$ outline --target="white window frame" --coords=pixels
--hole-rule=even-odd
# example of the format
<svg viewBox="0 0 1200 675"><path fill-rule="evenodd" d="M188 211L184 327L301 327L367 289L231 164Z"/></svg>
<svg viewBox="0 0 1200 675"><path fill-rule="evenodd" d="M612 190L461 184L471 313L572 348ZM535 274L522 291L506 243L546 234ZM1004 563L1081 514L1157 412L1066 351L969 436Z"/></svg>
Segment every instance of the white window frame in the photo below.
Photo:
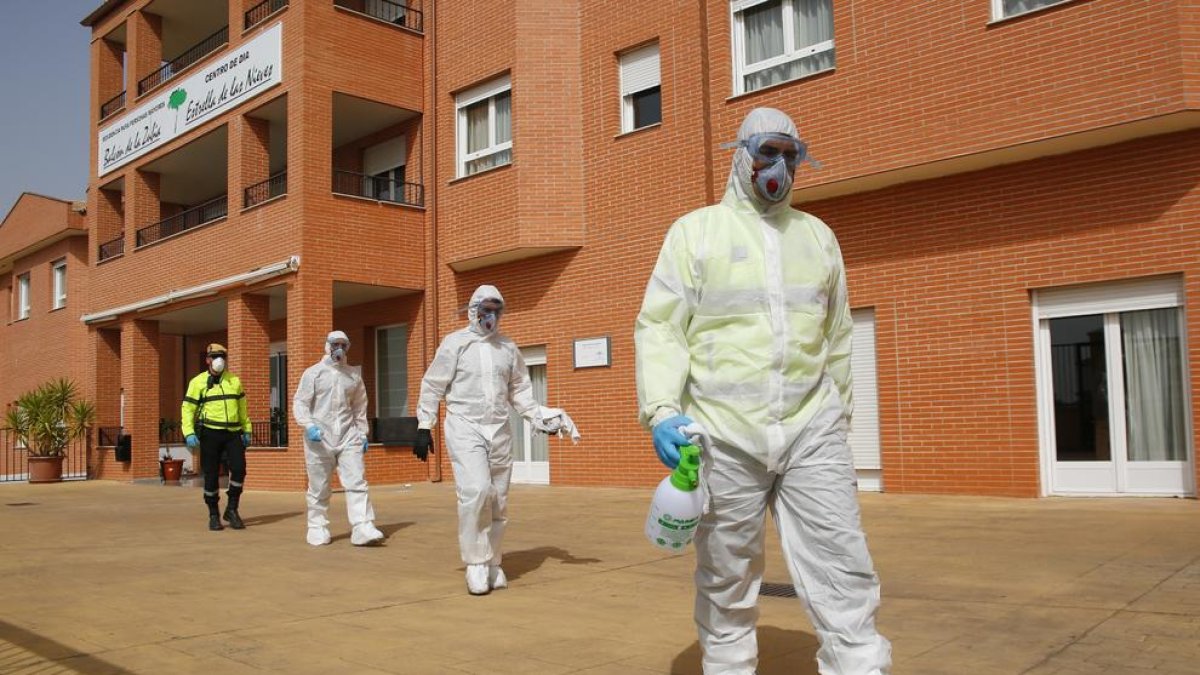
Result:
<svg viewBox="0 0 1200 675"><path fill-rule="evenodd" d="M67 299L67 260L64 258L53 262L51 266L52 274L52 309L57 310L65 307Z"/></svg>
<svg viewBox="0 0 1200 675"><path fill-rule="evenodd" d="M375 396L375 418L383 417L381 406L382 397L380 395L380 390L382 379L380 375L381 362L380 357L380 335L382 331L400 328L406 329L406 345L410 345L412 337L411 325L404 323L398 323L374 327L375 346L374 380ZM412 408L408 389L409 381L408 365L406 360L405 371L405 397L400 416L407 416L410 409Z"/></svg>
<svg viewBox="0 0 1200 675"><path fill-rule="evenodd" d="M1010 14L1005 14L1003 4L1004 0L991 0L992 8L992 21L997 22L1031 14L1052 8L1056 6L1071 2L1074 0L1058 0L1050 4L1021 12Z"/></svg>
<svg viewBox="0 0 1200 675"><path fill-rule="evenodd" d="M512 118L514 114L511 104L511 79L508 74L463 92L456 96L456 149L457 165L456 178L467 177L466 166L469 162L512 149ZM484 100L489 100L488 111L488 131L490 143L487 147L472 153L467 153L467 107ZM510 92L510 127L509 132L510 140L498 144L494 142L496 131L495 98L506 92ZM498 168L504 164L477 172L482 173L492 169Z"/></svg>
<svg viewBox="0 0 1200 675"><path fill-rule="evenodd" d="M637 95L658 87L660 94L660 106L659 117L662 118L661 88L661 53L658 41L619 54L618 60L622 113L622 134L653 126L662 122L635 127L634 99ZM648 72L637 73L636 81L631 83L628 78L632 77L629 71L638 67ZM653 76L648 73L650 61L653 63Z"/></svg>
<svg viewBox="0 0 1200 675"><path fill-rule="evenodd" d="M404 169L401 173L406 173L407 154L407 135L402 135L366 148L363 152L363 172L372 183L372 197L378 200L396 202L404 202L404 180L396 186L397 170ZM374 179L384 174L390 182L387 194L374 194Z"/></svg>
<svg viewBox="0 0 1200 675"><path fill-rule="evenodd" d="M17 276L16 315L16 321L24 320L29 318L31 311L31 277L28 271Z"/></svg>
<svg viewBox="0 0 1200 675"><path fill-rule="evenodd" d="M753 64L745 64L744 30L742 12L757 5L764 4L773 0L733 0L730 5L731 11L734 81L734 95L746 94L760 89L746 90L745 85L745 76L834 49L835 40L831 39L802 49L796 49L794 43L794 12L792 8L792 0L782 0L783 22L784 54ZM818 74L811 73L787 81L794 81Z"/></svg>

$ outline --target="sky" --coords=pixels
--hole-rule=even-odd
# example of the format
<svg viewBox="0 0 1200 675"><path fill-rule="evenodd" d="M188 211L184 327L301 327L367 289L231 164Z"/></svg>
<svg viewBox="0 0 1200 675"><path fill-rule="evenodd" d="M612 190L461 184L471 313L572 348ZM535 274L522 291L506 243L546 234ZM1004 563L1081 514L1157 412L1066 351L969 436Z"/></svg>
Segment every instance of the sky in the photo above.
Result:
<svg viewBox="0 0 1200 675"><path fill-rule="evenodd" d="M65 199L84 200L88 177L89 89L89 53L90 31L78 22L102 4L102 0L0 0L4 21L0 22L0 220L4 217L22 192L29 191Z"/></svg>

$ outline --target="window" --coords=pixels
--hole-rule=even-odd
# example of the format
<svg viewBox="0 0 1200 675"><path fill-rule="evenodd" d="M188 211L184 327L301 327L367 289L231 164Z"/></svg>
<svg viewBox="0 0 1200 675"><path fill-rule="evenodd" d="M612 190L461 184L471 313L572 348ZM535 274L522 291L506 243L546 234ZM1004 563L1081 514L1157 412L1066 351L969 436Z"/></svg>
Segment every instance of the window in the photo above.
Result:
<svg viewBox="0 0 1200 675"><path fill-rule="evenodd" d="M52 266L53 286L53 300L52 305L53 309L60 309L66 306L67 286L67 264L65 259L54 262Z"/></svg>
<svg viewBox="0 0 1200 675"><path fill-rule="evenodd" d="M408 394L407 365L408 327L404 325L377 328L376 336L376 418L391 418L407 416L407 398Z"/></svg>
<svg viewBox="0 0 1200 675"><path fill-rule="evenodd" d="M363 163L366 176L365 195L380 200L398 202L407 202L404 189L407 152L407 137L400 136L367 148L364 152Z"/></svg>
<svg viewBox="0 0 1200 675"><path fill-rule="evenodd" d="M29 272L18 276L17 307L17 320L28 319L30 312L30 277Z"/></svg>
<svg viewBox="0 0 1200 675"><path fill-rule="evenodd" d="M661 123L661 98L659 46L655 44L627 52L619 57L620 69L620 87L622 111L622 132L628 132L648 126Z"/></svg>
<svg viewBox="0 0 1200 675"><path fill-rule="evenodd" d="M1071 0L992 0L994 21L1029 13L1044 8L1065 3Z"/></svg>
<svg viewBox="0 0 1200 675"><path fill-rule="evenodd" d="M735 94L750 92L778 83L818 73L834 67L834 52L832 0L734 0L732 6Z"/></svg>
<svg viewBox="0 0 1200 675"><path fill-rule="evenodd" d="M457 177L465 177L493 168L512 163L511 112L511 86L510 77L506 76L459 94L456 98L457 120Z"/></svg>

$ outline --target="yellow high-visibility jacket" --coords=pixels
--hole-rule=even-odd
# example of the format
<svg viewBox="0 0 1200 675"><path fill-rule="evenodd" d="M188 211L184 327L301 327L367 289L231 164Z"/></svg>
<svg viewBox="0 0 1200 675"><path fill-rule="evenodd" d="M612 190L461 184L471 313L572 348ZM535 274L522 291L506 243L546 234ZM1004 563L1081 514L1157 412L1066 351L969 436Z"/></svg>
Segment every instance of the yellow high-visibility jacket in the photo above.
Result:
<svg viewBox="0 0 1200 675"><path fill-rule="evenodd" d="M182 403L181 414L181 424L182 432L185 437L196 433L196 425L212 429L250 433L253 428L249 419L245 393L239 378L227 372L223 372L217 382L210 388L208 384L210 373L206 370L191 379Z"/></svg>

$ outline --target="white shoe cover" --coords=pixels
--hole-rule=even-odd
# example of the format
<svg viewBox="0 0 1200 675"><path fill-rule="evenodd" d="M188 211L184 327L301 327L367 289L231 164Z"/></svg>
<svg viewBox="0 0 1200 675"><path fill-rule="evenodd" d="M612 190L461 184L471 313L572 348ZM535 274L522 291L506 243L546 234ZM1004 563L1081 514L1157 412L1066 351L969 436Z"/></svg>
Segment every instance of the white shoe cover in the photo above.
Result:
<svg viewBox="0 0 1200 675"><path fill-rule="evenodd" d="M466 567L466 581L469 593L473 595L484 595L489 593L491 589L488 582L488 566L484 564L473 564Z"/></svg>
<svg viewBox="0 0 1200 675"><path fill-rule="evenodd" d="M382 542L384 538L383 533L374 526L373 523L368 522L354 526L351 536L351 543L356 546L363 546L375 544Z"/></svg>
<svg viewBox="0 0 1200 675"><path fill-rule="evenodd" d="M327 528L320 527L322 528L308 528L306 540L311 546L319 546L329 544L331 540L330 533Z"/></svg>
<svg viewBox="0 0 1200 675"><path fill-rule="evenodd" d="M508 587L508 580L502 568L498 565L490 565L488 569L488 581L491 589L503 589Z"/></svg>

